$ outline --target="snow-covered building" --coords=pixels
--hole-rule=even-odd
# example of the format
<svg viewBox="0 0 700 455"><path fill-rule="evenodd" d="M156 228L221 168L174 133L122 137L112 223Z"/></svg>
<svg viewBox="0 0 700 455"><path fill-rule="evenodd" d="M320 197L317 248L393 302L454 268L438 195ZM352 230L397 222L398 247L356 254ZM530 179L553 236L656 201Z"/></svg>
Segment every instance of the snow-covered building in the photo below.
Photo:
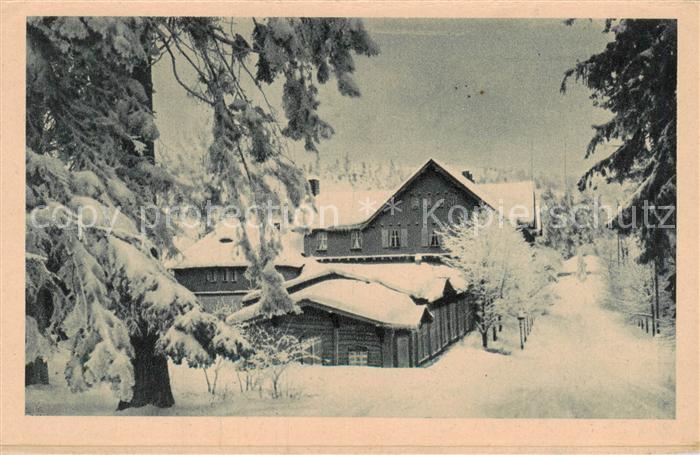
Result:
<svg viewBox="0 0 700 455"><path fill-rule="evenodd" d="M449 345L474 329L475 320L466 293L466 286L455 270L443 265L404 263L372 264L329 264L315 263L308 266L299 277L286 282L287 291L301 309L301 313L269 318L263 317L260 312L260 291L251 292L243 300L243 308L229 316L229 322L267 324L281 328L284 332L312 342L312 353L324 365L360 365L390 367L416 367L437 356Z"/></svg>
<svg viewBox="0 0 700 455"><path fill-rule="evenodd" d="M312 184L317 216L304 235L294 232L283 235L282 254L277 258L276 267L286 280L285 285L291 297L301 307L301 313L268 318L261 315L259 293L243 275L248 263L237 246L234 230L218 229L187 249L181 262L174 267L177 279L196 294L207 310L227 309L230 321L280 326L301 339L313 339L313 354L327 365L358 364L389 367L416 367L440 354L448 345L475 328L475 311L466 294L467 286L457 271L440 262L445 253L439 234L443 226L458 222L479 206L489 207L500 212L529 235L535 235L540 225L534 185L528 182L482 185L476 184L467 173L430 159L394 191L324 191L317 180Z"/></svg>
<svg viewBox="0 0 700 455"><path fill-rule="evenodd" d="M241 305L241 299L255 287L245 274L249 264L238 242L238 232L235 227L220 224L217 228L186 249L181 260L171 267L178 281L194 293L207 311L214 312L220 309L229 312L239 309ZM282 237L282 253L278 256L275 267L287 281L300 275L306 259L301 255L301 246L303 242L303 235L296 232L290 232Z"/></svg>
<svg viewBox="0 0 700 455"><path fill-rule="evenodd" d="M446 253L441 244L439 233L444 226L457 223L479 206L484 205L501 213L526 232L526 237L532 238L540 228L538 207L534 184L530 182L504 183L484 185L471 181L469 172L430 159L394 191L323 192L323 188L315 198L318 215L304 241L304 255L323 261L411 260L416 257L426 260L435 260Z"/></svg>

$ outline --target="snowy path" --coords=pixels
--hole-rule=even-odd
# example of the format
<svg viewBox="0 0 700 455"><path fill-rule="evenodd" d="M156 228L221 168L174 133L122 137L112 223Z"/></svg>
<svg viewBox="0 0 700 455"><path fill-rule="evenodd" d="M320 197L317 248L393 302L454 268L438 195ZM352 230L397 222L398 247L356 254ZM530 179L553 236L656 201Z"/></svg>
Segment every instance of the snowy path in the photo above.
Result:
<svg viewBox="0 0 700 455"><path fill-rule="evenodd" d="M176 406L170 409L145 408L127 411L134 414L225 415L284 415L335 416L585 418L674 418L673 352L632 325L624 323L619 315L600 307L601 282L599 275L590 275L583 283L572 275L562 277L553 289L559 297L549 313L537 320L524 351L519 350L516 327L505 326L497 346L513 351L511 356L482 351L477 333L456 344L436 362L427 368L393 369L346 367L295 366L290 370L289 383L299 396L293 399L273 400L252 393L240 394L232 369L221 370L220 388L229 390L226 397L213 403L207 395L203 372L182 367L173 367L171 371ZM66 395L60 385L46 388L28 388L27 413L112 414L116 402L107 390L95 390L82 395ZM74 409L66 409L65 402L79 402Z"/></svg>

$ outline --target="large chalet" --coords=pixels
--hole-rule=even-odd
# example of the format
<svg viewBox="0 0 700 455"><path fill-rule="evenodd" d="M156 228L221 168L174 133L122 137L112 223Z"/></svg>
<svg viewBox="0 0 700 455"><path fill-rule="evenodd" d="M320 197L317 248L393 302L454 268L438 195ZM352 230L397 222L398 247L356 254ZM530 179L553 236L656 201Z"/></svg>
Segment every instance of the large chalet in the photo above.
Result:
<svg viewBox="0 0 700 455"><path fill-rule="evenodd" d="M301 308L301 313L267 318L260 313L260 294L245 278L246 261L239 252L231 230L217 229L185 251L183 260L174 268L177 279L195 293L208 311L226 311L230 321L283 327L286 332L311 342L310 358L326 365L361 365L391 367L417 367L438 355L449 345L475 328L474 309L466 293L468 286L458 272L439 261L445 254L439 235L441 223L457 222L477 207L484 206L500 211L531 240L541 230L534 183L528 182L483 185L473 182L469 174L430 159L395 191L385 192L357 191L341 192L323 191L318 181L311 182L318 216L304 234L290 232L284 235L283 251L275 266L286 280L285 285L291 297Z"/></svg>

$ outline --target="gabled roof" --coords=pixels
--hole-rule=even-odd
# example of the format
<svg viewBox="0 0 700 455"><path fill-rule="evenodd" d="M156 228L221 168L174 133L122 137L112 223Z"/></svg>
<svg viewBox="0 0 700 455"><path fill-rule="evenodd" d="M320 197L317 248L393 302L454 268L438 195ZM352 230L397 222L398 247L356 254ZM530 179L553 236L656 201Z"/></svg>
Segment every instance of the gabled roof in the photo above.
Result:
<svg viewBox="0 0 700 455"><path fill-rule="evenodd" d="M416 299L432 302L443 297L447 282L456 292L463 292L467 290L468 284L462 277L459 271L449 266L424 262L420 263L400 263L383 263L379 264L367 263L338 263L330 264L332 270L338 273L361 277L364 279L380 283L395 290L405 293ZM309 272L312 272L314 267L319 267L314 264L309 266Z"/></svg>
<svg viewBox="0 0 700 455"><path fill-rule="evenodd" d="M318 220L311 229L326 229L331 230L363 228L383 212L390 201L411 184L430 167L434 166L436 170L444 175L461 189L476 199L493 208L493 198L480 186L463 176L460 171L431 158L406 180L393 191L368 191L322 192L316 198L316 205L317 209L324 207L337 207L338 220Z"/></svg>
<svg viewBox="0 0 700 455"><path fill-rule="evenodd" d="M432 159L428 161L431 161L436 164L438 168L448 173L451 178L460 186L477 198L482 201L488 206L492 208L496 208L494 204L496 202L490 193L482 184L478 184L467 178L462 174L462 170L450 165L441 162L437 160Z"/></svg>
<svg viewBox="0 0 700 455"><path fill-rule="evenodd" d="M201 268L208 267L245 267L250 264L238 244L240 233L239 228L220 223L214 230L193 244L183 252L181 261L171 268L176 269ZM303 234L290 231L281 235L282 248L275 264L279 266L302 267L306 259L302 256L303 248ZM251 236L252 243L258 236Z"/></svg>
<svg viewBox="0 0 700 455"><path fill-rule="evenodd" d="M326 191L322 190L320 194L315 197L315 205L318 212L316 221L313 227L318 228L337 226L352 226L357 225L365 221L369 215L378 210L381 210L384 203L391 198L394 193L388 190L378 190L374 191L370 190L362 191L349 190L337 191ZM333 219L335 214L337 214L337 219ZM323 213L323 219L320 218Z"/></svg>
<svg viewBox="0 0 700 455"><path fill-rule="evenodd" d="M324 310L357 318L374 324L405 328L412 328L419 327L424 318L433 318L425 306L415 304L413 300L408 295L391 289L378 283L340 278L314 284L291 294L291 298L302 307L306 305L317 306ZM228 317L226 322L244 322L259 316L261 301L243 308Z"/></svg>

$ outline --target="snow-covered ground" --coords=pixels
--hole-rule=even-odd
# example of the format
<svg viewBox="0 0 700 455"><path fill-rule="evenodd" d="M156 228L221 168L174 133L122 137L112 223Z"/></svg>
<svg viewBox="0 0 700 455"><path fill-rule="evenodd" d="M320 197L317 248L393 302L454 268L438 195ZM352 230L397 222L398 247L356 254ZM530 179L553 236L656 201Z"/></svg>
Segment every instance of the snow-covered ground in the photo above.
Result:
<svg viewBox="0 0 700 455"><path fill-rule="evenodd" d="M218 385L220 392L214 399L207 392L203 371L171 365L171 376L176 405L168 410L149 407L127 410L120 414L144 415L370 416L423 417L604 418L673 418L675 413L675 375L674 352L636 327L625 323L620 315L601 308L600 297L603 287L600 276L593 272L583 283L574 275L562 276L554 289L558 297L547 314L537 319L524 350L519 350L517 323L505 326L495 347L510 351L510 355L486 352L480 348L480 337L476 333L455 344L433 364L425 368L395 369L353 367L291 366L284 386L291 397L275 400L255 392L240 393L234 369L227 364L221 370ZM117 401L107 388L102 388L79 394L71 394L63 384L62 369L52 364L52 386L29 386L26 393L26 413L31 414L114 414ZM587 258L589 272L597 270L594 258ZM575 262L564 266L575 270Z"/></svg>

